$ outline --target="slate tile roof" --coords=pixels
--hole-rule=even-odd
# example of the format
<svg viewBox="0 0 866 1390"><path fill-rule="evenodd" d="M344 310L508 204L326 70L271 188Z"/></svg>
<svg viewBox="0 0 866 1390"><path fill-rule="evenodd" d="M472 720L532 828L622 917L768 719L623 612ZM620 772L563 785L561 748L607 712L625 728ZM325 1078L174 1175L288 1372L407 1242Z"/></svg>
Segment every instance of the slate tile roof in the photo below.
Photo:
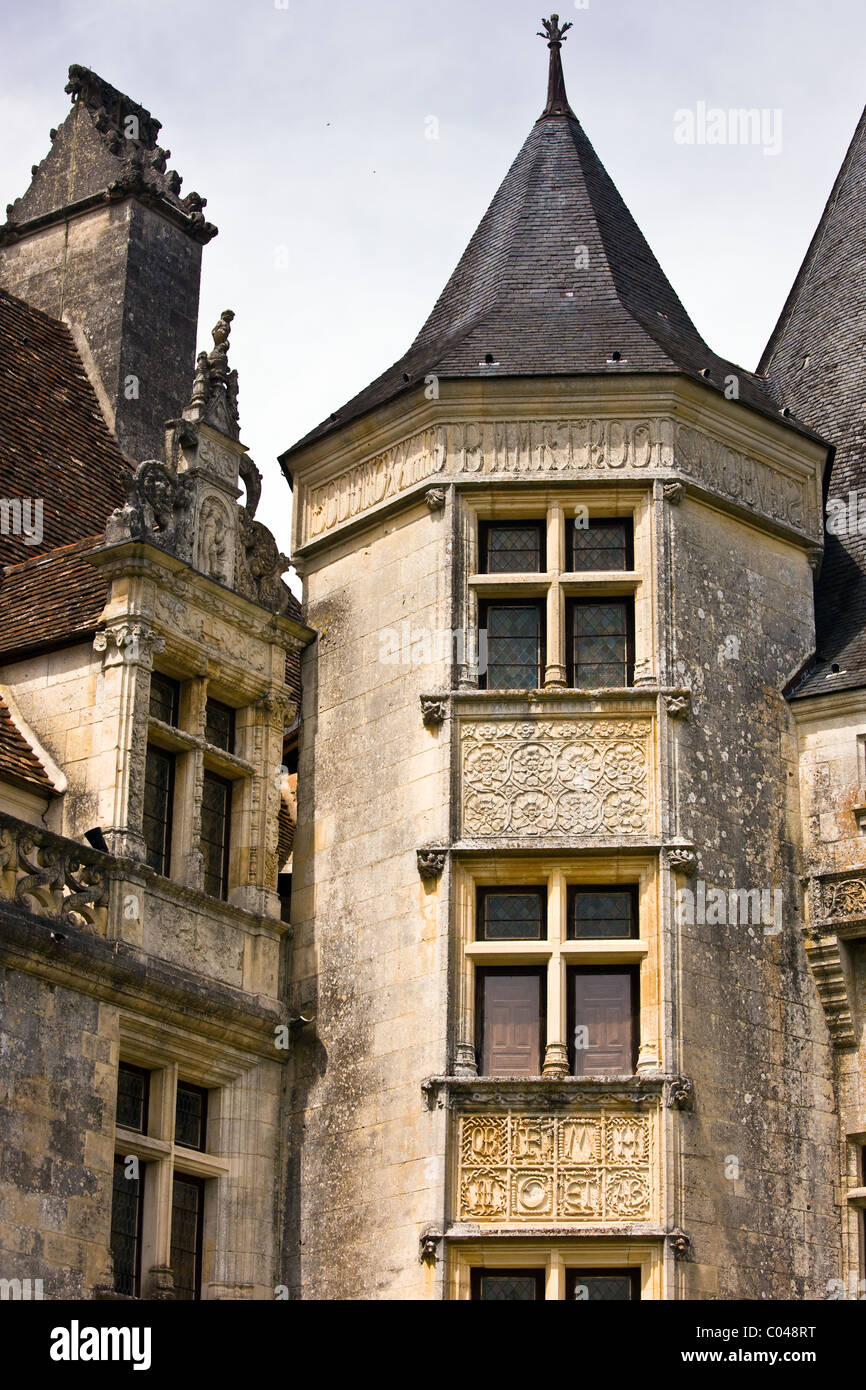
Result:
<svg viewBox="0 0 866 1390"><path fill-rule="evenodd" d="M42 499L42 539L30 545L24 535L0 534L0 565L31 560L34 555L77 541L101 529L115 507L124 505L132 469L110 433L68 327L12 295L0 289L0 499Z"/></svg>
<svg viewBox="0 0 866 1390"><path fill-rule="evenodd" d="M0 696L0 781L10 781L14 784L38 793L54 795L56 791L41 762L15 724L4 700Z"/></svg>
<svg viewBox="0 0 866 1390"><path fill-rule="evenodd" d="M827 498L848 502L850 492L860 493L863 529L844 535L827 534L825 556L816 587L816 660L795 691L795 697L813 696L866 685L866 217L866 107L852 141L796 280L759 365L759 372L766 373L780 400L836 446L827 484Z"/></svg>
<svg viewBox="0 0 866 1390"><path fill-rule="evenodd" d="M575 116L568 107L547 112L537 121L431 313L408 352L384 374L282 456L284 469L292 453L419 384L430 373L444 379L586 374L683 373L723 393L728 375L739 377L740 401L778 420L779 405L759 377L712 354L694 326ZM585 248L586 266L577 267L577 248Z"/></svg>

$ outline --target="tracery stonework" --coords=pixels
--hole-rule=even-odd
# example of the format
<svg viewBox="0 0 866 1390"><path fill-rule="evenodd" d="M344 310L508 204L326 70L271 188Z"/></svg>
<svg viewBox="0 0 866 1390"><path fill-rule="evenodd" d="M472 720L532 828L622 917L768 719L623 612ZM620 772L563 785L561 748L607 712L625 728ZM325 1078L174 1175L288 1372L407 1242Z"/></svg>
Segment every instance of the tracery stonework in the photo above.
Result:
<svg viewBox="0 0 866 1390"><path fill-rule="evenodd" d="M509 1113L460 1116L458 1137L459 1167L457 1219L496 1224L554 1222L629 1222L650 1220L652 1212L652 1117L599 1111L588 1115L553 1116Z"/></svg>
<svg viewBox="0 0 866 1390"><path fill-rule="evenodd" d="M536 722L523 720L463 721L461 731L463 831L470 836L516 835L532 837L561 834L642 834L649 830L649 720L601 720L560 718Z"/></svg>

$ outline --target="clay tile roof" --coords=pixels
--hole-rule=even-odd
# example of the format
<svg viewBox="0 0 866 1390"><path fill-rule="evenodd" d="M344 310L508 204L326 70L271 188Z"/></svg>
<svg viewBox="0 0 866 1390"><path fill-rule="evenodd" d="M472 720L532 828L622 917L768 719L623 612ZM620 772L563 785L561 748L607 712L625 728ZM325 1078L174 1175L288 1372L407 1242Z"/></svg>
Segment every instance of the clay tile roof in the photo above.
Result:
<svg viewBox="0 0 866 1390"><path fill-rule="evenodd" d="M790 294L758 368L767 373L780 399L836 447L827 483L827 498L845 504L845 534L827 534L822 568L816 586L816 661L796 690L798 698L866 686L866 384L866 113L865 109ZM851 492L859 498L851 514L848 507ZM828 520L836 509L828 508Z"/></svg>
<svg viewBox="0 0 866 1390"><path fill-rule="evenodd" d="M84 557L103 543L102 535L97 535L7 568L0 584L0 659L7 662L27 652L86 639L94 630L107 598L107 585L104 579Z"/></svg>
<svg viewBox="0 0 866 1390"><path fill-rule="evenodd" d="M441 295L410 349L398 362L329 419L282 455L283 467L291 454L420 384L428 374L442 379L638 373L682 373L723 394L728 375L737 375L741 402L777 420L780 407L761 379L712 353L697 331L566 100L564 86L534 126ZM577 248L584 248L583 265L576 266Z"/></svg>
<svg viewBox="0 0 866 1390"><path fill-rule="evenodd" d="M29 560L35 555L79 540L102 528L115 507L124 505L132 469L110 433L67 326L0 289L0 498L7 500L42 501L41 539L35 522L38 514L31 509L29 518L34 535L11 534L13 520L5 522L10 534L0 534L0 564Z"/></svg>
<svg viewBox="0 0 866 1390"><path fill-rule="evenodd" d="M6 780L30 790L50 795L56 794L56 790L37 756L13 721L5 701L0 696L0 780Z"/></svg>

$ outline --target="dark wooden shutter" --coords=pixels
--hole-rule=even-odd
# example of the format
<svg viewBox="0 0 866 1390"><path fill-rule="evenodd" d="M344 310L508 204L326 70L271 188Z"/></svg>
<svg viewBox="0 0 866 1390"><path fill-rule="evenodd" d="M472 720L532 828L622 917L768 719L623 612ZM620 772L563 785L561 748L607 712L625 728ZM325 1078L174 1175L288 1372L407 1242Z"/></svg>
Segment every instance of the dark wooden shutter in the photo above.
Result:
<svg viewBox="0 0 866 1390"><path fill-rule="evenodd" d="M620 969L592 968L574 969L572 973L570 1034L574 1074L579 1075L632 1074L635 1064L637 984L634 970L630 967ZM586 1028L585 1046L580 1045L585 1039L574 1035L582 1028Z"/></svg>
<svg viewBox="0 0 866 1390"><path fill-rule="evenodd" d="M481 1072L485 1075L540 1075L542 1063L542 1034L544 1019L544 979L541 970L504 971L491 969L479 971L479 1014L481 1026Z"/></svg>

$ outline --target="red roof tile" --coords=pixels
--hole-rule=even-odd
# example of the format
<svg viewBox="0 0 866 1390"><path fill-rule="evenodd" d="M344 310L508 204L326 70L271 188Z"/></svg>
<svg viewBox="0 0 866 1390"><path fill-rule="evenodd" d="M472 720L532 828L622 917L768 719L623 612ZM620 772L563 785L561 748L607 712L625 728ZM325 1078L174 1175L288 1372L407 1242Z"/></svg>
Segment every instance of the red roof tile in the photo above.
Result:
<svg viewBox="0 0 866 1390"><path fill-rule="evenodd" d="M7 780L31 790L51 795L55 794L56 790L38 758L13 721L7 705L0 696L0 780Z"/></svg>

